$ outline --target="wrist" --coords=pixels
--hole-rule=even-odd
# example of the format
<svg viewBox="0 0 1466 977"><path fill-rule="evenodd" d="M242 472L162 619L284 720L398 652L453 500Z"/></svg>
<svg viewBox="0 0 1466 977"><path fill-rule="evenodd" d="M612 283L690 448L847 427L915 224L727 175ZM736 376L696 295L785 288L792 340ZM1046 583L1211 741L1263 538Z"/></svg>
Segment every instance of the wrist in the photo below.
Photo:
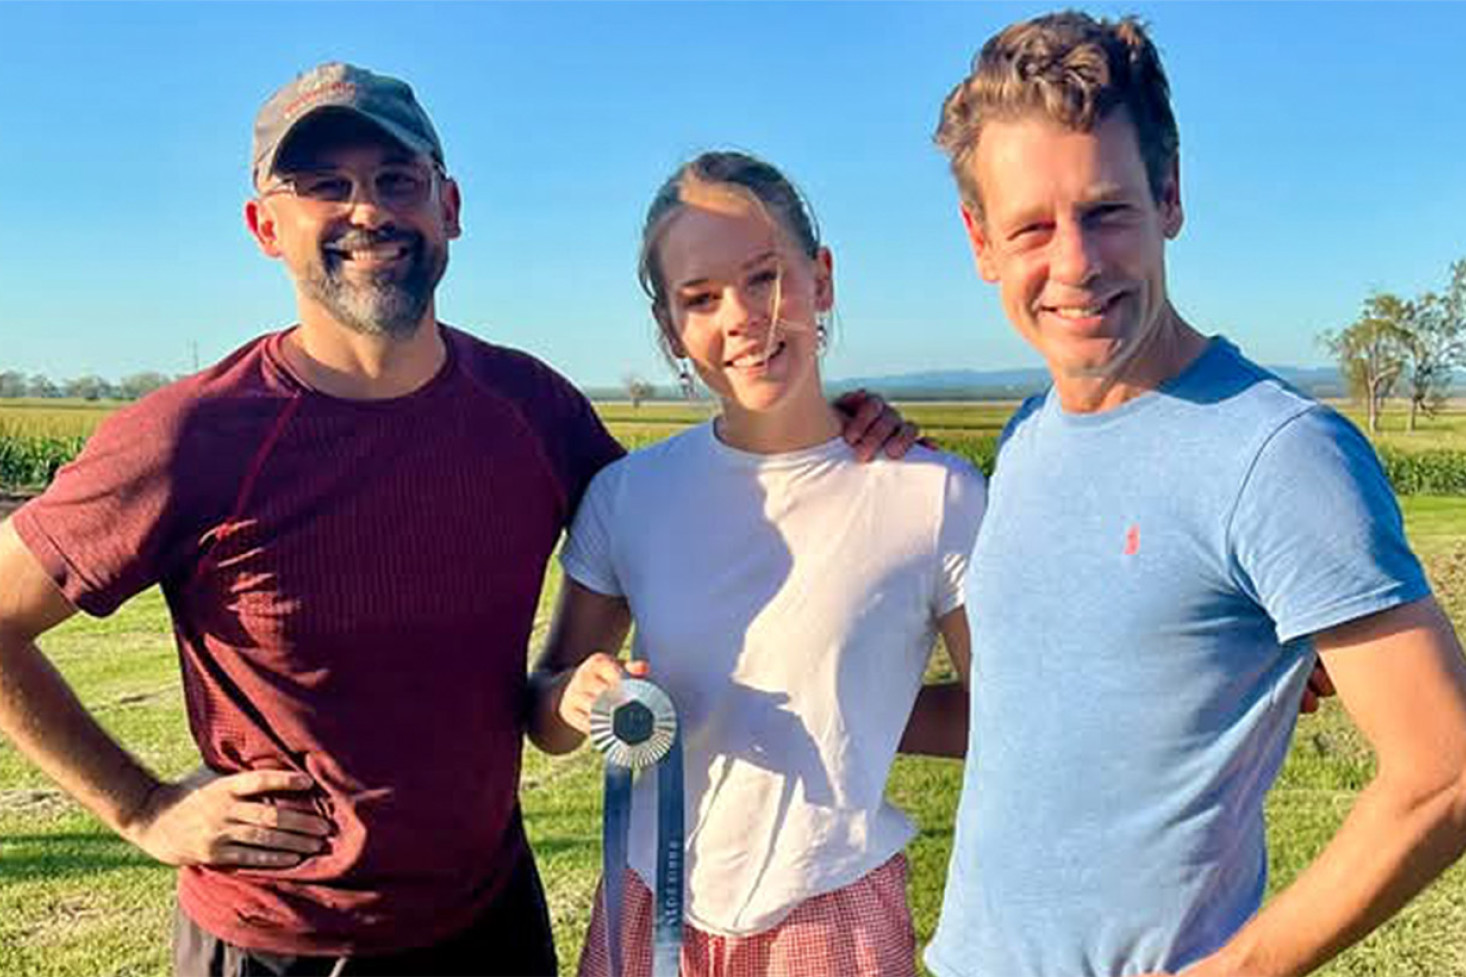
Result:
<svg viewBox="0 0 1466 977"><path fill-rule="evenodd" d="M531 680L533 703L531 709L530 736L540 748L553 753L566 752L578 744L578 736L562 714L561 707L568 686L574 674L574 668L555 671L539 671Z"/></svg>
<svg viewBox="0 0 1466 977"><path fill-rule="evenodd" d="M167 783L150 776L135 785L127 800L117 806L114 827L121 836L135 843L154 819L157 807Z"/></svg>
<svg viewBox="0 0 1466 977"><path fill-rule="evenodd" d="M559 676L555 685L551 692L556 734L566 750L571 750L579 746L585 735L582 726L586 718L577 715L578 704L584 702L584 689L576 684L579 669L568 669ZM576 686L575 695L571 696L572 686ZM566 697L570 697L569 704Z"/></svg>

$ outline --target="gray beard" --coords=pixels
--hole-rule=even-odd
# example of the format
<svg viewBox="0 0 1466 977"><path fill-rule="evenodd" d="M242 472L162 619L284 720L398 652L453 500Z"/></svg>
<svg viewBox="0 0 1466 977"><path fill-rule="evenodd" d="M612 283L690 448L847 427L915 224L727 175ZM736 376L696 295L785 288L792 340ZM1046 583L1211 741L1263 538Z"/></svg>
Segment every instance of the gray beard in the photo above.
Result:
<svg viewBox="0 0 1466 977"><path fill-rule="evenodd" d="M446 268L446 252L441 250L429 253L419 240L414 246L414 254L406 274L399 280L386 273L363 282L350 281L340 273L340 260L328 254L312 266L299 283L303 292L326 309L337 322L361 334L399 339L410 337L417 331L432 300L435 289Z"/></svg>

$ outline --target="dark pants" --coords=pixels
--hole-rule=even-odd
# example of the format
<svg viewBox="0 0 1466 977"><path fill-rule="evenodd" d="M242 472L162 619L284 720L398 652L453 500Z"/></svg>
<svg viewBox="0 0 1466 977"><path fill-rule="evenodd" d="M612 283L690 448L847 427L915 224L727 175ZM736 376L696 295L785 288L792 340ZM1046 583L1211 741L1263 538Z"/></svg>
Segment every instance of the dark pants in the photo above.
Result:
<svg viewBox="0 0 1466 977"><path fill-rule="evenodd" d="M174 963L176 977L296 977L338 975L385 977L555 977L557 962L544 894L533 859L526 853L496 901L468 929L431 946L379 956L350 957L338 971L338 957L297 956L245 949L229 944L198 927L179 907L175 912Z"/></svg>

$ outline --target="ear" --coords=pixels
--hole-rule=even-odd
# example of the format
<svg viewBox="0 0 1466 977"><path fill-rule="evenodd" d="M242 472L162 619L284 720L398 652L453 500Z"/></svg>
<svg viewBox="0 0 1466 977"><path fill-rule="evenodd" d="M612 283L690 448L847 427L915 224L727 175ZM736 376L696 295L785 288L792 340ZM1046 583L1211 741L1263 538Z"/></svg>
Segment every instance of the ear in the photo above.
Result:
<svg viewBox="0 0 1466 977"><path fill-rule="evenodd" d="M982 219L974 213L968 204L964 203L960 205L960 212L973 253L978 271L983 280L991 283L998 282L999 276L995 255L982 225Z"/></svg>
<svg viewBox="0 0 1466 977"><path fill-rule="evenodd" d="M252 198L245 203L244 214L246 226L262 252L272 258L280 258L283 253L279 241L276 219L264 201L258 198Z"/></svg>
<svg viewBox="0 0 1466 977"><path fill-rule="evenodd" d="M461 193L456 181L449 177L442 177L441 198L442 218L448 239L457 239L461 234L460 216L461 212Z"/></svg>
<svg viewBox="0 0 1466 977"><path fill-rule="evenodd" d="M1184 220L1184 213L1181 201L1179 171L1179 155L1171 163L1158 206L1161 213L1163 231L1167 239L1175 239L1180 233Z"/></svg>
<svg viewBox="0 0 1466 977"><path fill-rule="evenodd" d="M822 313L827 312L833 307L834 301L833 265L832 253L829 248L821 246L814 258L816 269L816 284L815 303L816 311Z"/></svg>

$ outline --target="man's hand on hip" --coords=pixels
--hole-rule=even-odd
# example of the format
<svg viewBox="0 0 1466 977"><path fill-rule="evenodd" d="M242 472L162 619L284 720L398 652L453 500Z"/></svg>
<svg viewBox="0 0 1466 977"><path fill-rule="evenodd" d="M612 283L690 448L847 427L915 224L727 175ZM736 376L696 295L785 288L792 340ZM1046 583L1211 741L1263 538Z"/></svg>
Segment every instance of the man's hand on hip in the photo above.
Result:
<svg viewBox="0 0 1466 977"><path fill-rule="evenodd" d="M206 865L285 869L322 850L332 825L320 816L271 804L260 795L311 789L311 778L294 771L258 770L223 776L203 767L180 782L162 784L151 793L127 832L128 839L157 860L173 865Z"/></svg>

